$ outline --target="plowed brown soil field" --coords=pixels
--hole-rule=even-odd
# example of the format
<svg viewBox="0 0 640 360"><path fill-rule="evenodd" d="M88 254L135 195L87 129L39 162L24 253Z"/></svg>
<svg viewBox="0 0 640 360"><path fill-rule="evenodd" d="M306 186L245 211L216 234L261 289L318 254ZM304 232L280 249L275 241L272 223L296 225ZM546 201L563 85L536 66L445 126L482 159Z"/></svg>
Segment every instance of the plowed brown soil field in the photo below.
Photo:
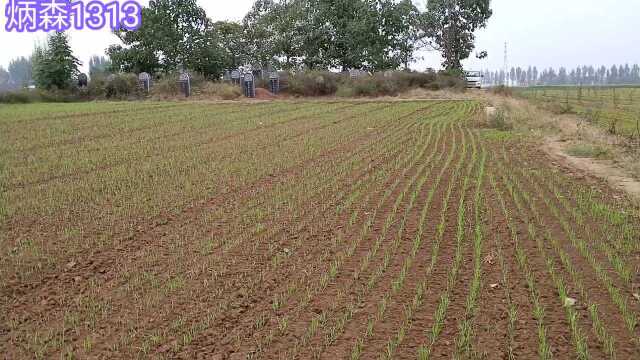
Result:
<svg viewBox="0 0 640 360"><path fill-rule="evenodd" d="M98 359L536 359L640 359L640 215L632 203L593 177L564 173L524 134L480 128L478 119L485 109L478 101L398 102L274 102L254 104L163 103L111 103L3 106L0 110L0 356L7 359L57 358Z"/></svg>

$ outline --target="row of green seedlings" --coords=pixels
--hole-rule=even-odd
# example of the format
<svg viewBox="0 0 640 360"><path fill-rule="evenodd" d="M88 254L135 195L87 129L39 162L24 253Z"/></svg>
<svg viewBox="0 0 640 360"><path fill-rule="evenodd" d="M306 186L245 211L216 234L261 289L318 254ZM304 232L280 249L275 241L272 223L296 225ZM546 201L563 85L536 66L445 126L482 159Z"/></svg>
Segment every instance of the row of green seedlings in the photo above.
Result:
<svg viewBox="0 0 640 360"><path fill-rule="evenodd" d="M480 294L480 290L482 281L482 248L484 237L482 218L481 213L484 200L481 192L485 173L486 155L484 151L480 162L474 201L474 272L472 281L470 285L468 297L466 303L465 315L463 319L459 324L460 332L456 343L458 355L464 358L471 358L475 356L471 340L473 336L473 327L474 321L477 311L477 301Z"/></svg>
<svg viewBox="0 0 640 360"><path fill-rule="evenodd" d="M396 333L387 343L386 350L381 356L381 358L392 358L396 350L403 342L407 334L413 327L413 317L422 304L424 299L424 295L428 287L428 280L436 264L438 257L440 245L444 234L446 219L446 214L449 207L449 203L454 187L459 184L458 181L463 164L466 159L468 145L463 140L462 154L455 168L445 196L443 202L443 207L441 211L440 223L436 230L436 239L432 242L431 260L431 264L426 270L422 279L417 285L415 289L416 293L411 303L404 307L403 318ZM412 250L413 258L420 247L423 240L424 228L424 224L427 214L427 209L425 208L420 218L418 231L414 240L414 246ZM352 350L352 358L359 358L364 350L364 341L358 340ZM373 336L373 324L369 323L365 339ZM445 171L449 166L452 157L450 157L440 174L437 182L439 183L441 178ZM404 276L402 272L394 284L402 285ZM410 262L406 262L403 270L411 266ZM433 194L435 187L430 193L430 198ZM455 144L453 149L458 150ZM464 132L460 135L464 138Z"/></svg>
<svg viewBox="0 0 640 360"><path fill-rule="evenodd" d="M610 226L600 226L595 233L588 231L587 232L591 245L604 253L618 276L633 294L633 278L634 274L629 263L622 258L613 248L611 238L622 239L626 238L632 241L625 241L628 243L633 243L632 232L631 228L626 221L627 216L616 211L612 212L608 206L601 204L591 204L596 206L590 209L600 212L604 211L607 214L602 218L609 218ZM561 205L564 210L572 218L568 221L574 221L579 228L588 228L589 224L585 220L583 210L578 208L574 208L556 186L548 184L547 190L555 194L557 200ZM625 321L629 324L633 324L637 327L637 316L627 314ZM609 290L616 303L621 303L619 296L614 293L618 290ZM606 272L608 271L605 269L596 270L603 264L599 264L595 271ZM599 236L607 241L597 240L593 240ZM598 263L596 258L591 263ZM607 284L608 289L614 284ZM611 226L611 219L615 225ZM604 279L608 282L613 279ZM596 216L593 221L598 221ZM615 240L621 242L626 240ZM585 200L578 200L579 203ZM626 305L622 304L625 309Z"/></svg>
<svg viewBox="0 0 640 360"><path fill-rule="evenodd" d="M518 179L513 179L515 185L511 183L509 185L512 190L514 199L521 212L525 211L519 196L523 198L524 202L529 204L530 210L540 227L547 228L544 239L550 243L560 259L564 268L571 276L577 288L588 307L594 331L606 354L611 358L615 358L615 343L614 338L610 335L598 314L598 309L597 304L589 302L589 294L585 289L580 274L574 267L568 254L562 249L562 245L552 235L539 212L535 206L534 201L529 194L524 191L520 185ZM557 273L554 264L553 258L547 255L541 237L537 236L537 232L534 224L529 223L529 237L536 240L541 256L546 259L547 269L560 295L560 299L566 310L572 336L578 357L584 359L589 358L587 342L586 338L581 332L577 322L578 317L578 313L572 305L567 303L567 291L561 275Z"/></svg>
<svg viewBox="0 0 640 360"><path fill-rule="evenodd" d="M474 136L471 136L473 150L471 158L467 166L466 173L462 182L462 187L458 205L455 253L453 263L447 275L447 284L444 292L441 296L434 314L434 322L430 330L424 330L427 337L427 342L421 345L417 351L417 358L421 360L430 359L433 348L443 331L448 309L451 302L451 295L456 285L465 249L468 245L465 236L465 229L467 225L466 202L466 196L470 184L472 170L477 165L478 157L477 147L474 140ZM432 259L432 266L437 260Z"/></svg>
<svg viewBox="0 0 640 360"><path fill-rule="evenodd" d="M403 318L396 333L387 343L385 351L380 358L393 358L395 352L402 343L413 326L413 318L423 303L425 294L428 288L428 284L429 278L437 262L440 246L444 235L446 220L446 215L454 188L459 184L459 178L462 171L462 166L467 158L468 145L466 143L460 152L462 152L454 170L443 200L443 204L440 216L440 221L439 225L436 229L436 237L432 243L431 260L431 265L426 269L424 274L415 288L415 294L411 303L404 307ZM423 236L425 230L424 223L428 214L428 209L424 208L420 217L420 221L418 231L415 237L412 252L412 262L424 240ZM364 341L358 341L352 351L352 358L359 358L364 348ZM373 337L373 332L368 329L373 329L373 324L369 324L365 339ZM448 161L439 176L437 183L439 184L442 176L448 168L451 160ZM401 274L394 284L403 285L403 281L405 275ZM407 269L412 265L409 261L405 265ZM432 198L435 188L428 195ZM452 150L458 150L456 146Z"/></svg>
<svg viewBox="0 0 640 360"><path fill-rule="evenodd" d="M360 243L368 234L378 211L386 201L393 191L400 183L400 179L404 177L407 172L417 164L419 158L414 150L403 160L394 165L397 169L404 167L403 175L397 179L395 183L386 191L378 203L376 208L367 221L364 222L362 233L359 237L355 238L353 243L349 244L346 250L337 254L335 259L331 263L329 267L320 277L317 284L311 284L304 289L303 294L303 298L292 312L299 313L308 305L315 295L323 291L331 281L335 279L345 261L351 257ZM440 129L434 130L431 125L429 128L429 137L426 143L423 143L419 155L423 154L431 142L432 133L440 133ZM385 176L379 184L380 185L388 182L390 175L394 172L385 172ZM265 339L264 343L269 345L275 334L271 333ZM353 214L349 223L349 228L353 228L355 224ZM371 192L369 191L365 200L368 202L371 200ZM278 301L278 304L285 305L286 301ZM307 335L301 342L306 343L305 339L311 338ZM317 322L318 321L312 321L312 329ZM345 211L345 207L341 207L341 211ZM356 213L360 209L356 209L352 212Z"/></svg>
<svg viewBox="0 0 640 360"><path fill-rule="evenodd" d="M365 333L360 336L355 342L352 350L351 359L359 359L364 349L365 340L373 338L376 324L383 321L393 299L393 296L398 294L403 289L407 275L411 269L417 255L422 245L425 222L431 208L431 203L443 177L454 159L457 150L456 137L453 135L453 142L450 148L449 154L446 160L429 191L420 215L417 232L414 238L410 255L405 259L400 272L391 283L390 287L380 301L377 307L378 309L377 313L369 317ZM387 344L386 352L382 356L391 356L400 341L395 341ZM398 232L394 246L396 247L404 231L405 216ZM386 270L385 263L375 274L379 277ZM465 147L459 165L463 162L466 151ZM401 331L401 339L403 339L406 329ZM418 196L418 192L414 192L414 196Z"/></svg>
<svg viewBox="0 0 640 360"><path fill-rule="evenodd" d="M561 188L568 186L566 179L559 177L556 173L546 174L549 180L548 187L555 194L557 199L577 224L579 228L588 226L590 221L595 225L598 235L607 240L595 243L599 250L604 252L617 273L630 288L633 278L634 270L628 260L635 252L640 252L640 242L636 241L638 219L633 217L629 212L616 209L596 198L596 192L592 189L579 186L574 197L576 206L572 206L567 195L562 194ZM575 184L571 184L574 189Z"/></svg>
<svg viewBox="0 0 640 360"><path fill-rule="evenodd" d="M385 193L378 205L372 217L364 225L363 233L348 249L346 253L339 253L336 260L331 264L330 269L321 276L319 286L314 289L307 288L306 292L307 296L296 309L295 312L298 312L309 303L313 295L320 292L328 285L329 281L335 279L342 264L345 260L353 255L357 246L365 236L372 224L373 217L375 219L375 214L395 188L399 183L400 178L398 178L395 184L389 189ZM402 177L403 177L409 169L413 167L419 158L412 154L415 157L410 167L406 167ZM408 157L405 161L405 163L412 158ZM353 227L353 222L350 222L350 227ZM314 323L318 323L316 321L312 321L312 328ZM420 152L423 153L424 149Z"/></svg>
<svg viewBox="0 0 640 360"><path fill-rule="evenodd" d="M583 300L588 306L589 312L592 322L594 331L606 354L612 359L616 359L615 345L615 341L606 328L600 319L598 312L598 305L589 300L590 297L584 286L580 273L575 269L569 256L564 250L559 242L551 233L540 214L536 208L529 194L522 192L521 195L525 202L530 204L531 212L541 228L546 229L542 235L547 242L551 243L553 249L558 256L566 272L570 274L574 284ZM578 314L572 306L566 302L568 298L567 291L562 278L555 270L555 262L552 257L547 254L544 248L544 244L538 234L534 224L530 222L529 227L529 236L537 241L540 254L545 258L549 274L556 285L561 300L567 310L569 322L575 343L576 348L579 358L589 358L588 353L587 340L581 333L577 323Z"/></svg>
<svg viewBox="0 0 640 360"><path fill-rule="evenodd" d="M582 257L587 260L595 272L596 276L604 285L607 290L612 301L618 308L623 317L628 330L633 337L638 324L637 316L629 307L628 301L616 286L607 271L597 259L594 253L590 250L589 246L582 238L577 236L574 229L558 208L549 197L542 195L541 197L550 212L555 216L574 248L578 250ZM545 193L538 182L532 181L531 184L540 195ZM561 193L555 192L556 197L562 198Z"/></svg>
<svg viewBox="0 0 640 360"><path fill-rule="evenodd" d="M274 228L263 224L260 218L256 219L244 216L238 216L235 212L228 216L233 216L238 219L237 230L236 235L242 236L244 234L244 240L253 239L258 235L266 231L271 233L266 235L273 235ZM311 174L304 173L305 177L313 179L318 179L319 184L309 184L308 189L301 191L305 196L309 195L314 196L318 194L335 189L338 182L336 177L331 177L336 181L328 182L320 180L324 178ZM206 249L209 253L213 248L222 247L224 252L229 252L244 242L240 240L234 241L235 236L227 236L218 239L214 242L207 243ZM321 167L313 167L312 172L319 174L325 174L336 166L332 163L323 163ZM348 172L351 166L361 161L360 156L351 159L352 164L348 162L339 170L344 172ZM241 222L248 223L257 223L255 231L250 234L243 230L245 227ZM283 200L275 203L284 206L291 206L289 201ZM393 139L386 138L381 140L381 143L390 144L383 141L393 141ZM279 209L269 209L269 213L277 213ZM403 132L394 133L394 138L398 136L402 136ZM361 150L358 154L366 154L365 148ZM257 200L253 200L256 206L262 204ZM260 243L254 241L252 246L257 247ZM369 144L369 149L375 149L373 144ZM402 131L410 131L410 129L402 129ZM386 148L381 150L390 151Z"/></svg>
<svg viewBox="0 0 640 360"><path fill-rule="evenodd" d="M59 153L65 149L57 148L51 148L45 153L36 153L40 164L46 164L34 169L30 162L23 162L24 166L18 166L14 168L13 184L28 184L32 187L54 180L59 182L70 177L75 178L79 174L85 175L94 173L99 169L110 168L125 164L136 163L140 161L164 157L168 154L181 151L191 150L194 144L220 143L219 139L224 139L235 134L231 133L221 136L220 131L215 131L213 138L209 128L215 128L218 124L205 116L201 117L202 127L197 123L189 130L169 128L167 133L152 131L149 137L135 137L128 133L123 142L113 146L113 140L105 139L105 144L88 143L84 146L68 148L71 153L61 159ZM298 117L312 117L323 113L319 109L308 109L301 113L294 112L290 115L278 118L285 122L294 120ZM271 115L255 111L247 115L258 118ZM243 119L242 115L228 120L234 122ZM267 129L256 124L253 130ZM94 151L98 145L102 145L99 152ZM184 119L184 113L181 118L177 112L174 116ZM29 175L37 176L31 179ZM33 170L37 171L34 175ZM47 177L42 175L51 175Z"/></svg>
<svg viewBox="0 0 640 360"><path fill-rule="evenodd" d="M429 158L420 166L414 175L397 197L394 203L393 209L387 217L383 226L382 234L376 240L373 246L369 251L354 274L354 280L358 280L363 272L367 270L368 266L380 247L382 242L386 238L393 223L400 206L411 188L418 181L423 185L428 175L435 165L442 157L441 151L438 160L432 161L437 152L433 152ZM342 314L335 316L336 322L334 326L329 326L322 343L321 348L327 347L333 343L343 331L349 321L357 304L361 303L363 298L370 289L376 284L378 276L374 273L369 279L366 284L357 289L357 301L348 304ZM320 329L314 326L313 319L301 345L305 346L305 341L310 341ZM364 239L368 233L373 222L374 218L372 216L366 224L366 227L359 239ZM388 266L391 259L390 253L386 253L384 259L384 263ZM439 125L437 134L436 149L442 137ZM406 176L402 175L396 179L396 185ZM406 208L412 207L417 196L412 194L413 202ZM423 159L423 152L416 158L419 160ZM352 247L351 253L355 252L356 247ZM323 351L320 349L314 349L317 353ZM427 165L429 166L429 171L424 171ZM328 314L323 313L326 319ZM390 196L392 191L387 192ZM407 215L405 211L405 218Z"/></svg>
<svg viewBox="0 0 640 360"><path fill-rule="evenodd" d="M395 351L403 341L406 335L412 326L412 320L413 316L422 302L423 295L427 288L427 280L434 266L441 241L444 234L444 223L452 192L455 186L458 185L458 179L467 154L468 146L463 140L464 145L462 148L460 157L453 172L452 179L448 185L446 195L443 201L443 210L441 210L441 226L437 230L436 239L432 245L432 266L426 270L421 282L416 287L416 295L413 302L409 306L405 307L404 313L404 317L394 337L389 340L386 347L386 352L382 354L382 357L392 357ZM424 240L423 235L425 230L424 223L428 214L428 208L424 208L420 216L419 228L414 239L411 261L407 261L404 265L403 270L394 284L404 285L404 278ZM428 198L432 198L443 176L453 160L456 151L459 151L454 134L453 138L454 143L449 156L436 181L436 185L431 190ZM351 356L356 358L361 354L363 346L363 341L358 341L354 346ZM365 339L373 338L373 330L375 323L369 322ZM375 320L378 322L382 320L382 316L378 316ZM459 135L464 139L464 132ZM393 291L398 291L402 288L398 286L398 289Z"/></svg>
<svg viewBox="0 0 640 360"><path fill-rule="evenodd" d="M562 276L556 271L555 264L555 260L547 254L544 247L545 245L540 236L537 236L535 225L529 221L520 196L518 183L514 184L504 173L507 169L503 169L503 180L520 215L520 218L523 219L528 227L528 235L530 240L536 242L539 254L545 261L547 268L547 272L550 276L558 291L560 304L564 307L568 320L572 339L578 359L589 359L587 339L583 333L578 323L578 313L572 304L568 304L569 298ZM532 201L528 204L532 207Z"/></svg>
<svg viewBox="0 0 640 360"><path fill-rule="evenodd" d="M284 306L286 302L286 297L292 296L296 289L294 286L287 286L286 296L282 295L274 295L273 307L277 310ZM394 137L396 136L389 138L389 142L384 142L381 144L388 144L381 147L379 142L376 147L386 153L387 145L395 145L399 143L398 139L402 137ZM359 181L353 188L356 191L362 192L361 189L368 188L369 177L365 177ZM268 316L262 315L256 319L256 330L262 328L267 322ZM277 246L272 246L268 252L280 254L281 247ZM286 319L280 319L278 322L281 329L286 327L287 322ZM270 238L276 235L275 233L276 228L265 233L266 237ZM299 224L298 230L303 231L312 221L303 224ZM385 171L381 170L376 174L374 174L371 178L379 182L379 173ZM319 208L315 211L316 215L321 212L328 209L326 206L322 208ZM277 265L281 265L284 263L282 259L272 262ZM294 251L289 251L288 254L282 254L282 256L290 257ZM339 198L348 197L346 192L342 192ZM363 160L362 164L367 164L369 163ZM299 244L303 241L298 239L297 243ZM221 277L221 273L219 273L217 277ZM260 275L256 279L260 280ZM260 272L263 273L267 270Z"/></svg>
<svg viewBox="0 0 640 360"><path fill-rule="evenodd" d="M607 290L612 301L618 308L625 322L627 328L631 336L635 336L635 330L638 325L637 315L630 309L626 298L615 285L607 271L597 259L584 240L576 235L573 228L560 212L558 208L547 197L543 197L543 200L552 214L556 217L565 233L569 239L571 243L589 263L595 272L596 276L604 285ZM544 191L535 185L537 192Z"/></svg>
<svg viewBox="0 0 640 360"><path fill-rule="evenodd" d="M488 174L493 192L498 200L503 215L507 222L508 227L510 231L516 254L516 260L518 267L523 274L529 290L529 296L533 309L533 315L537 322L538 352L539 359L544 360L548 360L553 358L547 332L547 326L545 323L545 309L541 302L539 290L537 288L535 279L529 262L520 242L519 232L512 214L505 201L505 197L499 188L497 180L492 172ZM512 322L517 315L516 309L512 308L509 309L509 321Z"/></svg>

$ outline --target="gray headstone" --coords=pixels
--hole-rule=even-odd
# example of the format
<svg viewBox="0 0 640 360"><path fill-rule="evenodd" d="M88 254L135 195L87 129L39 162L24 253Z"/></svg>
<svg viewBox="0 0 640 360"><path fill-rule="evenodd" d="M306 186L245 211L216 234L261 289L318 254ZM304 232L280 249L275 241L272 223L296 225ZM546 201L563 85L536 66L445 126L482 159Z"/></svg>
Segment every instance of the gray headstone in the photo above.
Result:
<svg viewBox="0 0 640 360"><path fill-rule="evenodd" d="M256 96L255 93L255 84L254 77L252 73L245 73L243 77L242 83L245 96L249 98L253 98Z"/></svg>
<svg viewBox="0 0 640 360"><path fill-rule="evenodd" d="M145 72L143 72L138 75L138 79L141 87L145 92L149 92L151 83L151 75Z"/></svg>
<svg viewBox="0 0 640 360"><path fill-rule="evenodd" d="M186 72L182 72L179 77L179 81L178 81L180 85L182 93L186 96L184 97L189 97L191 94L191 79L190 74Z"/></svg>
<svg viewBox="0 0 640 360"><path fill-rule="evenodd" d="M82 88L87 86L88 84L88 78L86 74L82 73L81 72L78 76L78 86Z"/></svg>

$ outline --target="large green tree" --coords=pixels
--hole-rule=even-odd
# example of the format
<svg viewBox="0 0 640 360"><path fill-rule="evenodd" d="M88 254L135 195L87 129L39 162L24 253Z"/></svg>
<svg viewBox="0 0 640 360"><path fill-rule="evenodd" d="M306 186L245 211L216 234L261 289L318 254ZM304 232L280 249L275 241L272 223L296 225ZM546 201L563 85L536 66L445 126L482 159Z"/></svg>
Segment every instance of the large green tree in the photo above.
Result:
<svg viewBox="0 0 640 360"><path fill-rule="evenodd" d="M135 31L125 30L119 30L115 33L124 45L113 45L107 49L107 53L111 59L113 69L118 71L137 72L154 72L159 71L170 72L181 66L187 69L199 72L211 78L217 78L224 69L224 52L219 45L219 41L215 28L203 9L197 4L196 0L153 0L142 11L142 26Z"/></svg>
<svg viewBox="0 0 640 360"><path fill-rule="evenodd" d="M277 62L284 68L293 68L302 67L312 69L339 68L343 70L352 69L368 69L377 70L394 69L407 64L412 60L419 32L418 23L418 11L409 0L284 0L280 1L266 0L258 0L243 21L247 42L254 61L261 64Z"/></svg>
<svg viewBox="0 0 640 360"><path fill-rule="evenodd" d="M493 15L490 6L490 0L429 0L427 4L427 11L423 13L420 25L425 34L427 45L436 50L440 51L444 59L443 66L449 70L462 70L462 61L469 57L475 47L475 31L486 26L488 19Z"/></svg>
<svg viewBox="0 0 640 360"><path fill-rule="evenodd" d="M71 87L79 72L80 61L74 56L71 48L67 34L63 32L57 32L48 36L46 48L37 48L33 55L34 63L34 78L36 86L47 89L67 89Z"/></svg>

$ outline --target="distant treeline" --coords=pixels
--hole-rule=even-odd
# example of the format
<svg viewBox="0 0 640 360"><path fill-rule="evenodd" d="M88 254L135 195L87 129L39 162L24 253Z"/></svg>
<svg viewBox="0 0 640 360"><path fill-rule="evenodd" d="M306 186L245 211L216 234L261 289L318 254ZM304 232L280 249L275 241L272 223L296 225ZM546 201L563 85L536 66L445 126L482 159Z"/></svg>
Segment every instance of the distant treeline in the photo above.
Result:
<svg viewBox="0 0 640 360"><path fill-rule="evenodd" d="M530 67L526 68L514 67L506 74L504 70L496 71L491 71L487 70L483 71L484 78L482 82L486 85L530 86L577 85L621 85L640 84L640 66L637 64L632 65L627 64L623 65L614 65L609 68L605 66L596 67L592 66L583 66L572 69L561 67L558 69L550 68L539 71L537 67Z"/></svg>

